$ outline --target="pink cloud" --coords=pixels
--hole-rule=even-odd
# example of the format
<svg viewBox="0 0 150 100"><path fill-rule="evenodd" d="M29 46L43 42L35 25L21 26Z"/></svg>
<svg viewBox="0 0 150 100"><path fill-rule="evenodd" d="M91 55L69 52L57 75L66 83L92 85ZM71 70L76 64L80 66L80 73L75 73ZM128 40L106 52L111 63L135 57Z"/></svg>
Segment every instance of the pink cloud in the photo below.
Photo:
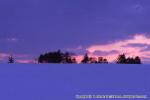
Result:
<svg viewBox="0 0 150 100"><path fill-rule="evenodd" d="M15 62L20 63L37 63L33 60L26 59L31 56L30 55L24 54L18 54L4 53L0 53L0 61L4 61L7 62L9 56L12 55L15 61Z"/></svg>
<svg viewBox="0 0 150 100"><path fill-rule="evenodd" d="M120 40L116 41L106 44L102 44L89 46L86 50L88 51L91 56L92 54L93 56L94 52L98 51L102 52L106 52L108 53L114 51L118 52L118 53L112 53L105 55L103 56L107 58L108 58L109 61L114 61L118 55L119 54L124 53L128 56L140 56L142 58L150 58L150 52L149 50L145 50L150 46L150 37L147 36L142 34L137 34L133 36L128 39ZM136 44L136 46L131 46L134 44Z"/></svg>
<svg viewBox="0 0 150 100"><path fill-rule="evenodd" d="M30 55L24 54L17 54L5 53L0 53L0 58L5 58L10 56L11 55L17 58L21 58L28 57Z"/></svg>
<svg viewBox="0 0 150 100"><path fill-rule="evenodd" d="M76 59L77 63L80 63L84 56L82 55L77 55L73 57L77 58Z"/></svg>
<svg viewBox="0 0 150 100"><path fill-rule="evenodd" d="M8 57L9 55L10 54L4 53L0 53L0 58Z"/></svg>
<svg viewBox="0 0 150 100"><path fill-rule="evenodd" d="M9 54L5 53L0 53L0 60L2 61L9 57Z"/></svg>
<svg viewBox="0 0 150 100"><path fill-rule="evenodd" d="M33 60L26 59L22 60L16 60L17 63L22 63L26 64L31 63L37 63Z"/></svg>

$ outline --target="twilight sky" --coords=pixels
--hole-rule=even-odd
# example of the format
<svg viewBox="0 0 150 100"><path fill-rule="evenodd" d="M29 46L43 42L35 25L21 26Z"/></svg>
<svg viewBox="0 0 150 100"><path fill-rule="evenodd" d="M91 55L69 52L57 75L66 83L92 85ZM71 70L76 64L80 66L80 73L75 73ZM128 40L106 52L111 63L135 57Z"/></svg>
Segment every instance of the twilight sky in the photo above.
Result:
<svg viewBox="0 0 150 100"><path fill-rule="evenodd" d="M125 53L129 56L139 55L145 63L150 63L150 19L150 1L148 0L0 0L0 62L6 62L9 55L13 54L17 62L25 63L29 62L39 56L39 54L47 52L53 50L61 49L65 51L72 51L77 53L77 58L80 59L82 55L86 52L93 56L102 56L106 57L109 61L113 61L119 53Z"/></svg>

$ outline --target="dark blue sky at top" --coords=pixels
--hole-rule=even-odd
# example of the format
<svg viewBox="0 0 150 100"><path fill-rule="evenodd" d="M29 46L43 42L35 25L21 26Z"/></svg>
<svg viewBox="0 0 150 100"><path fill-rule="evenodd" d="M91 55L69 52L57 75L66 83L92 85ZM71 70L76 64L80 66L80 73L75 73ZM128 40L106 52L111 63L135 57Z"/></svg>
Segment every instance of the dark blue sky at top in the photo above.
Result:
<svg viewBox="0 0 150 100"><path fill-rule="evenodd" d="M0 0L0 51L3 52L24 53L27 54L37 54L51 50L64 49L71 48L75 48L81 45L81 46L85 47L93 44L104 43L118 39L122 39L127 37L129 35L137 33L141 33L150 32L150 19L149 21L150 15L150 0ZM4 41L9 38L16 38L17 40L16 42Z"/></svg>

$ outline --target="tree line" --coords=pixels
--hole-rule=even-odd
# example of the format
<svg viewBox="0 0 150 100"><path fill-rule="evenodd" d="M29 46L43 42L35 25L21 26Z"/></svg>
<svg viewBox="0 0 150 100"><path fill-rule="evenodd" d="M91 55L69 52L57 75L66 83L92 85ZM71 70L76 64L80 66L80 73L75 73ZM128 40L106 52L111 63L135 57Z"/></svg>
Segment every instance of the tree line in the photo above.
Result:
<svg viewBox="0 0 150 100"><path fill-rule="evenodd" d="M109 64L108 60L106 58L102 57L90 57L87 53L85 54L80 62L77 62L76 57L74 55L76 54L69 52L63 52L60 50L56 51L55 51L42 54L38 57L37 63L55 63L70 64L74 64L78 63L85 64ZM117 63L115 64L142 64L141 59L139 56L133 57L126 57L126 55L125 54L122 54L118 55L118 56L115 62ZM11 55L8 59L8 63L13 63L15 62L13 57Z"/></svg>
<svg viewBox="0 0 150 100"><path fill-rule="evenodd" d="M77 63L76 58L75 58L73 53L67 52L62 52L59 50L57 51L51 52L43 54L41 54L38 58L38 63ZM119 54L116 60L117 65L118 64L142 64L141 59L139 56L133 57L126 57L126 55L124 54ZM90 64L96 63L95 64L101 63L102 64L107 64L109 63L107 59L103 57L89 57L87 53L86 53L80 63L87 64L85 63Z"/></svg>

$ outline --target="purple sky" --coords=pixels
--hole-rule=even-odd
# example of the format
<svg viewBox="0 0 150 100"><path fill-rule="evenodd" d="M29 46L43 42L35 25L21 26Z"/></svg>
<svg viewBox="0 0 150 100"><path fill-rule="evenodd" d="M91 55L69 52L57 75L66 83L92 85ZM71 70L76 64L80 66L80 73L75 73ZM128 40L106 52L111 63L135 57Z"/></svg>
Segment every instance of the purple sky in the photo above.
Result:
<svg viewBox="0 0 150 100"><path fill-rule="evenodd" d="M125 45L120 45L121 47L126 46L131 47L130 49L135 50L133 49L139 50L136 54L142 55L144 54L143 58L145 62L150 62L150 43L149 45L150 37L149 39L150 25L150 1L148 0L0 0L0 58L1 62L5 58L11 53L16 56L17 59L21 61L36 58L39 54L44 53L48 51L60 49L65 50L75 51L79 54L83 54L87 51L89 52L92 47L96 45L101 46L105 45L108 46L116 44L116 41L123 42L130 41ZM122 48L118 50L111 50L106 52L102 50L96 48L94 52L90 52L93 56L95 52L99 52L98 55L102 55L107 57L108 55L113 56L116 52L120 54ZM146 41L144 42L132 42L135 41ZM129 53L126 54L131 54L131 52Z"/></svg>

